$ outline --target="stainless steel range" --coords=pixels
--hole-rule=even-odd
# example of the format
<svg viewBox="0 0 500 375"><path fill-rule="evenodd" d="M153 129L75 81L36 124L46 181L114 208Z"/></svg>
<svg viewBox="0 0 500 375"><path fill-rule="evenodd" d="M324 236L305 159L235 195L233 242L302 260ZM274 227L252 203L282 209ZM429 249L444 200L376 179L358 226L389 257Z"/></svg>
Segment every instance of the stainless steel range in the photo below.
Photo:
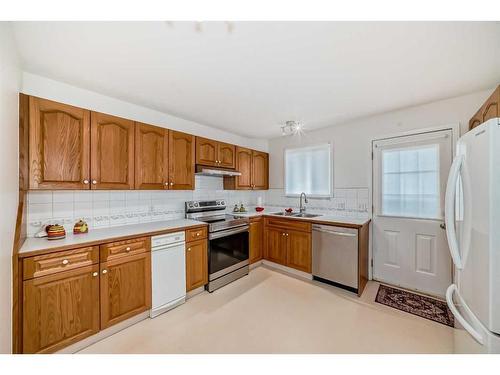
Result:
<svg viewBox="0 0 500 375"><path fill-rule="evenodd" d="M211 200L209 201L189 201L185 203L186 218L192 219L205 222L209 224L209 254L208 259L209 281L207 290L211 292L249 273L249 219L225 213L226 205L224 200Z"/></svg>

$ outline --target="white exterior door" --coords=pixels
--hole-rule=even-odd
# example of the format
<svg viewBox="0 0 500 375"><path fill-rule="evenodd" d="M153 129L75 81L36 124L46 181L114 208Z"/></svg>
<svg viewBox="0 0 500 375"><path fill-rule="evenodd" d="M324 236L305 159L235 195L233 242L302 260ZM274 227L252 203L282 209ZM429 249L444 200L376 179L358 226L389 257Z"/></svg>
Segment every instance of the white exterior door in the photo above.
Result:
<svg viewBox="0 0 500 375"><path fill-rule="evenodd" d="M452 280L452 264L444 228L444 199L447 179L453 156L453 142L452 129L418 134L373 141L373 278L379 281L442 297Z"/></svg>

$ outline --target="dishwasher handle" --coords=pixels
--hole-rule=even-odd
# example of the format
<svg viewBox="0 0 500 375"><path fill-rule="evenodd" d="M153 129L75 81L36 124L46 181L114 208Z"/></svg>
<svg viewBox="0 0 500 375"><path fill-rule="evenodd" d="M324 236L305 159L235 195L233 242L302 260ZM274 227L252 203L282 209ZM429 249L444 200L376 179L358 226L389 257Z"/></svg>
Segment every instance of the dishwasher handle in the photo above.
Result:
<svg viewBox="0 0 500 375"><path fill-rule="evenodd" d="M330 230L325 230L324 228L318 227L313 226L313 231L327 233L340 236L349 237L357 237L357 234L353 233L339 232L340 231Z"/></svg>

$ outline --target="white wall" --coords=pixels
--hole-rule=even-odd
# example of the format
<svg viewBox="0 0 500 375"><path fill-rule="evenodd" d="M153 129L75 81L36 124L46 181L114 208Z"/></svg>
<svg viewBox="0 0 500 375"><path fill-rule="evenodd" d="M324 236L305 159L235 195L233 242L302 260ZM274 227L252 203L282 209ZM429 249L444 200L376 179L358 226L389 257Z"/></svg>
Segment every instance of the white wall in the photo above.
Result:
<svg viewBox="0 0 500 375"><path fill-rule="evenodd" d="M0 222L0 353L10 353L11 349L12 275L12 249L17 210L18 195L18 94L21 78L17 52L10 23L0 21L0 151L0 205L1 209Z"/></svg>
<svg viewBox="0 0 500 375"><path fill-rule="evenodd" d="M283 189L283 152L285 148L302 144L331 142L333 146L334 161L333 165L334 173L334 188L342 188L369 187L371 178L371 141L377 138L415 129L460 123L462 134L467 128L469 119L478 109L493 90L492 89L463 96L399 110L365 118L340 125L307 132L301 139L297 137L282 137L269 140L270 166L270 189Z"/></svg>
<svg viewBox="0 0 500 375"><path fill-rule="evenodd" d="M23 72L22 86L21 91L26 94L40 97L97 111L130 119L158 126L181 131L222 141L262 151L267 151L268 145L267 140L261 139L254 139L237 135L229 132L180 118L145 107L133 104L94 92L26 72Z"/></svg>

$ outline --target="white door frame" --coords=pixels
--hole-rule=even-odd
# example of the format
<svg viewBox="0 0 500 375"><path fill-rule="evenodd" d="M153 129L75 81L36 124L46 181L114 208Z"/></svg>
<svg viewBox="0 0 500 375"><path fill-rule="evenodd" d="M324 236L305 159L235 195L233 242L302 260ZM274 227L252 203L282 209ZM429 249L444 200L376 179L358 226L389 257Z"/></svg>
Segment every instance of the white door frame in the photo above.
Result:
<svg viewBox="0 0 500 375"><path fill-rule="evenodd" d="M371 194L369 195L371 202L369 202L371 222L370 222L369 251L369 257L370 261L369 268L369 280L373 280L373 263L374 265L373 256L373 219L374 211L373 213L374 192L373 188L374 184L373 163L374 160L373 155L374 142L388 139L434 132L445 130L452 130L452 148L453 158L456 154L456 145L460 135L460 123L453 123L451 124L422 128L418 128L400 132L392 133L372 139L370 145L369 155L371 155L371 161L369 169L370 178L369 179L369 187ZM452 268L451 273L455 272Z"/></svg>

